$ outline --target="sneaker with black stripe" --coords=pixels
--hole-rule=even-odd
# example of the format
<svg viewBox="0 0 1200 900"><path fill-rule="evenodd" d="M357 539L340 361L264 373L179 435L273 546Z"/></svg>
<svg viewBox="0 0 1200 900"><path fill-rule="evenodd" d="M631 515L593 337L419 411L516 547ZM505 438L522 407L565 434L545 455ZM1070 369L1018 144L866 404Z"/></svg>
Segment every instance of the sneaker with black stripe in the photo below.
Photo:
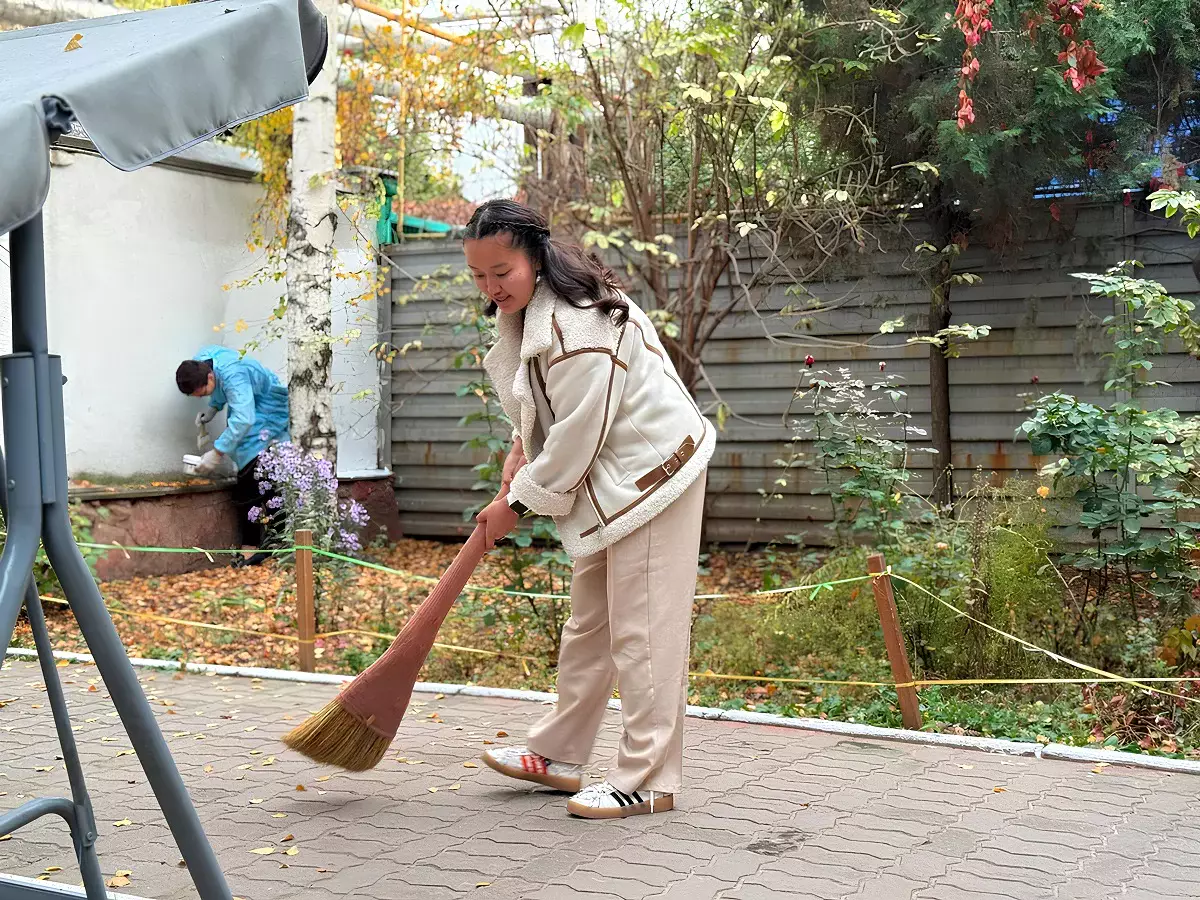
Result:
<svg viewBox="0 0 1200 900"><path fill-rule="evenodd" d="M588 785L567 801L568 812L575 816L592 819L608 819L663 812L673 809L673 794L643 790L627 794L605 781Z"/></svg>

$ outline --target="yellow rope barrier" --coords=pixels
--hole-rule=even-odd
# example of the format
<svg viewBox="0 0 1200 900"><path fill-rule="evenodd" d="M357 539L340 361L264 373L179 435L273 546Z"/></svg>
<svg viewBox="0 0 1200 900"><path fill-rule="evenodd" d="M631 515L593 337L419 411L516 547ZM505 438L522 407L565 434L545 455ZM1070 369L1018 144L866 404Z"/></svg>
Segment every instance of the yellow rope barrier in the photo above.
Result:
<svg viewBox="0 0 1200 900"><path fill-rule="evenodd" d="M176 618L106 606L108 612L128 617L166 624L198 628L245 635L271 640L278 640L293 643L307 643L295 635L264 632L232 626ZM441 649L483 655L510 658L546 665L545 661L535 657L436 642L432 646ZM347 629L314 635L313 641L348 635L355 635L391 640L397 635L358 629ZM41 601L69 607L68 600L41 595Z"/></svg>
<svg viewBox="0 0 1200 900"><path fill-rule="evenodd" d="M1200 703L1200 699L1183 695L1153 687L1146 683L1152 679L1132 679L1114 674L1078 661L1039 646L981 620L941 598L918 583L900 575L894 574L889 566L884 574L911 586L933 599L959 616L975 623L989 631L1019 644L1028 650L1042 654L1053 660L1083 671L1089 672L1105 680L1126 684L1150 692L1194 703Z"/></svg>
<svg viewBox="0 0 1200 900"><path fill-rule="evenodd" d="M824 686L837 686L897 689L935 686L1069 684L1095 684L1099 681L1094 678L1032 678L1024 679L1002 678L924 679L902 683L879 681L789 677L766 675L740 675L708 671L688 673L690 678L697 679ZM267 632L108 607L110 612L123 616L166 624L212 630L298 644L302 642L299 636ZM439 642L432 646L444 650L513 659L548 667L550 662L542 658ZM1151 677L1131 679L1106 673L1104 680L1125 682L1148 690L1173 696L1180 696L1138 683L1165 683L1200 682L1200 677ZM392 640L395 634L359 629L344 629L314 635L313 641L343 636L358 636ZM68 602L60 598L41 596L44 602L67 606Z"/></svg>
<svg viewBox="0 0 1200 900"><path fill-rule="evenodd" d="M326 550L307 544L261 551L276 556L287 556L298 550L308 550L317 556L348 563L369 570L435 585L439 579L433 576L422 575ZM816 592L830 589L839 585L869 581L872 575L855 577L811 584L735 593L695 594L695 600L713 600L773 596L804 591ZM197 547L181 548L126 546L114 543L105 544L80 542L78 546L87 549L118 551L128 557L132 553L200 554L213 561L213 554L226 555L242 554L242 550L221 549L216 550ZM504 588L467 584L462 593L495 594L520 598L569 600L571 595L549 593L518 591Z"/></svg>
<svg viewBox="0 0 1200 900"><path fill-rule="evenodd" d="M744 681L762 683L781 683L888 688L915 688L935 686L1068 684L1099 684L1096 678L1035 678L1025 679L1003 678L928 679L899 683L894 682L781 677L760 675L750 676L708 672L690 672L689 677L720 680ZM1200 682L1200 677L1150 677L1137 679L1143 682Z"/></svg>
<svg viewBox="0 0 1200 900"><path fill-rule="evenodd" d="M773 596L804 591L815 593L840 585L869 581L885 575L917 589L956 614L1007 640L1062 664L1092 674L1096 678L970 679L926 679L900 683L893 682L737 675L711 672L689 673L690 678L768 683L870 687L896 689L938 686L1063 684L1089 684L1109 681L1193 703L1200 703L1200 699L1153 687L1152 683L1179 683L1200 681L1200 678L1172 677L1129 678L1105 671L1041 647L973 616L914 581L895 573L890 566L883 573L810 584L733 594L696 594L695 599L704 600ZM229 626L173 618L109 607L112 613L168 624L209 629L301 644L299 636L261 632ZM298 545L266 551L274 555L286 555L302 549L323 557L352 564L367 569L427 583L436 583L438 579L359 559L308 545ZM236 554L241 550L208 550L201 548L126 547L122 545L84 542L79 546L90 549L120 551L128 557L131 552L200 553L212 560L214 554ZM536 657L435 642L434 647L445 650L515 659L548 667L548 661ZM467 585L463 593L479 593L538 599L570 600L569 595L515 591L502 588ZM313 641L343 636L361 636L391 641L396 635L359 629L345 629L314 635ZM46 601L67 605L65 600L43 596Z"/></svg>

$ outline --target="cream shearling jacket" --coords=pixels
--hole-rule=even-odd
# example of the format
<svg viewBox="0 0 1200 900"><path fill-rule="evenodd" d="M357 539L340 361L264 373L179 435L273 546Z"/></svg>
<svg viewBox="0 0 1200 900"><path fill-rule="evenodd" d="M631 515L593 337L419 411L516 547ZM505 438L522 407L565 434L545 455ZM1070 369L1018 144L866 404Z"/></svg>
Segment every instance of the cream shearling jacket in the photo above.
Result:
<svg viewBox="0 0 1200 900"><path fill-rule="evenodd" d="M715 431L684 387L646 314L629 300L629 320L621 327L596 309L577 309L541 282L522 315L498 314L498 339L482 363L523 445L527 461L510 486L511 495L536 513L554 518L565 550L576 559L597 553L645 524L679 497L705 470L715 448Z"/></svg>

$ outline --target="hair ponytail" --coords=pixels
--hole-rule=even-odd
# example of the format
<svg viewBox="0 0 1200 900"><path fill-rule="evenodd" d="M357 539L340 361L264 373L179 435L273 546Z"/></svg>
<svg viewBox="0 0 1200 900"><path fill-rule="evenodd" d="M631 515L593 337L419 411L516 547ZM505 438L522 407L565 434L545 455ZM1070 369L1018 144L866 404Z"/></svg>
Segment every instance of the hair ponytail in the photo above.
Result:
<svg viewBox="0 0 1200 900"><path fill-rule="evenodd" d="M624 324L628 317L628 304L622 296L615 275L593 254L587 253L577 245L552 239L547 221L536 211L515 201L501 199L486 202L477 208L463 234L463 240L477 240L500 234L509 234L514 247L521 249L538 267L540 276L553 292L577 308L597 308L618 324ZM489 299L486 310L489 315L495 314L496 306Z"/></svg>

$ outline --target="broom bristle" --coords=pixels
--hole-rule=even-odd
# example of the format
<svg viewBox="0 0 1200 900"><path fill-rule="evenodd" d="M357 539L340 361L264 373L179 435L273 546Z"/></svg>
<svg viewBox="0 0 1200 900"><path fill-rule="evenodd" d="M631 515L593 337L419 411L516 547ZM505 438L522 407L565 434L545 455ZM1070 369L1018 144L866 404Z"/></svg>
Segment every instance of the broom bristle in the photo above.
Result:
<svg viewBox="0 0 1200 900"><path fill-rule="evenodd" d="M382 759L391 743L391 738L382 736L345 708L336 698L282 738L283 742L290 748L319 763L333 765L352 771L364 771L375 767Z"/></svg>

